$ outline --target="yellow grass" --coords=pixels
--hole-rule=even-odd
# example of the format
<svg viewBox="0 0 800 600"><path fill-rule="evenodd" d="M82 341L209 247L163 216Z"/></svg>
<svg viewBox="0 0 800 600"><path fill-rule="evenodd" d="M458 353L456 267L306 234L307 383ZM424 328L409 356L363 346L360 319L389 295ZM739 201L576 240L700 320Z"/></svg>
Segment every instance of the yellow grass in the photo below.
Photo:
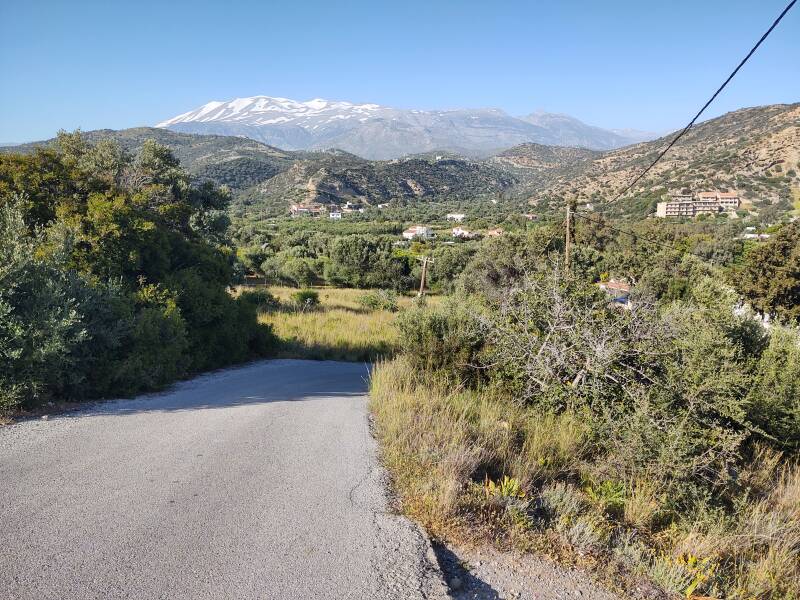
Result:
<svg viewBox="0 0 800 600"><path fill-rule="evenodd" d="M543 414L493 394L491 387L471 391L452 384L439 374L420 373L403 356L378 363L371 374L370 403L383 461L392 477L404 511L438 537L470 543L486 540L550 555L561 560L582 562L618 592L639 585L642 576L677 594L701 593L717 598L764 600L800 599L800 465L792 463L779 467L780 454L767 448L755 453L751 470L740 472L741 481L766 491L742 504L727 518L702 512L684 514L665 530L659 522L665 515L665 497L651 480L632 481L625 487L621 522L616 522L591 485L591 435L580 414ZM491 493L489 481L499 482L507 478L521 486L526 496ZM616 527L631 534L612 539L609 534Z"/></svg>
<svg viewBox="0 0 800 600"><path fill-rule="evenodd" d="M394 325L397 313L381 310L372 310L362 307L358 299L365 294L365 290L326 288L317 288L320 298L320 306L312 310L301 311L288 308L260 315L259 321L273 326L275 333L281 341L279 356L286 358L302 358L326 360L369 361L393 355L397 351L398 333ZM269 291L279 299L284 307L291 307L291 295L297 291L293 288L271 287ZM397 300L401 310L411 305L412 297L401 297Z"/></svg>
<svg viewBox="0 0 800 600"><path fill-rule="evenodd" d="M406 511L436 535L460 537L463 533L457 524L464 515L465 492L471 481L489 476L499 479L506 475L530 489L538 483L574 472L586 439L584 426L570 415L559 416L534 414L515 403L502 401L479 391L465 390L434 377L423 378L401 357L392 361L379 363L371 373L370 406L375 419L377 437L381 441L383 461L392 475ZM467 528L474 534L475 521Z"/></svg>

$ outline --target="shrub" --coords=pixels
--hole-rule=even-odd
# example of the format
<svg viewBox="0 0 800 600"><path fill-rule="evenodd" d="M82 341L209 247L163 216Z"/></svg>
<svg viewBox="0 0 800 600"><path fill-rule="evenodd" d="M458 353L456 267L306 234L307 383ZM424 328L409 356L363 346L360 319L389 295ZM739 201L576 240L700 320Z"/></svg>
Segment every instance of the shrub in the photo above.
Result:
<svg viewBox="0 0 800 600"><path fill-rule="evenodd" d="M467 305L450 301L436 307L419 306L411 308L400 315L398 322L401 338L401 347L413 367L429 371L441 370L460 380L474 380L478 375L478 356L484 344L484 333L474 311Z"/></svg>
<svg viewBox="0 0 800 600"><path fill-rule="evenodd" d="M273 311L279 308L280 302L275 296L265 289L260 289L256 290L246 290L241 293L238 298L239 302L245 304L254 308L257 314L259 314Z"/></svg>
<svg viewBox="0 0 800 600"><path fill-rule="evenodd" d="M319 294L317 291L309 289L303 289L292 294L291 298L296 306L302 309L307 309L315 307L319 304Z"/></svg>
<svg viewBox="0 0 800 600"><path fill-rule="evenodd" d="M795 449L800 448L800 334L795 330L776 326L771 329L769 345L759 359L754 384L750 390L749 400L752 404L751 412L753 419L761 428L787 447Z"/></svg>
<svg viewBox="0 0 800 600"><path fill-rule="evenodd" d="M564 517L574 517L582 513L586 507L586 501L580 491L572 485L564 482L552 482L544 486L540 493L540 506L548 518L554 520Z"/></svg>
<svg viewBox="0 0 800 600"><path fill-rule="evenodd" d="M12 409L22 403L32 406L52 398L75 400L132 393L164 385L191 372L223 366L263 354L273 341L270 329L256 324L256 308L246 300L235 301L226 289L234 281L236 260L226 238L228 220L224 213L229 200L228 192L209 183L194 185L169 150L148 139L135 160L110 140L90 146L78 134L60 134L55 148L24 155L0 155L0 410Z"/></svg>
<svg viewBox="0 0 800 600"><path fill-rule="evenodd" d="M359 303L366 308L373 310L386 310L395 313L398 309L397 293L392 290L377 290L364 293L359 299Z"/></svg>

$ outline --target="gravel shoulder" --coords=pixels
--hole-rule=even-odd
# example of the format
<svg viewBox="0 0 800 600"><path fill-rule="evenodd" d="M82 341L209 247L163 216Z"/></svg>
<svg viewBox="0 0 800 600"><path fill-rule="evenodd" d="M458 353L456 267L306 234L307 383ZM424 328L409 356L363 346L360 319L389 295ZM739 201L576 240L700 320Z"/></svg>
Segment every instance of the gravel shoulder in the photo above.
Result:
<svg viewBox="0 0 800 600"><path fill-rule="evenodd" d="M618 600L618 596L602 588L586 574L578 570L563 568L550 561L527 554L512 552L503 552L487 547L476 548L458 547L434 542L433 547L437 560L449 586L450 597L456 600L492 600L509 599L532 600Z"/></svg>

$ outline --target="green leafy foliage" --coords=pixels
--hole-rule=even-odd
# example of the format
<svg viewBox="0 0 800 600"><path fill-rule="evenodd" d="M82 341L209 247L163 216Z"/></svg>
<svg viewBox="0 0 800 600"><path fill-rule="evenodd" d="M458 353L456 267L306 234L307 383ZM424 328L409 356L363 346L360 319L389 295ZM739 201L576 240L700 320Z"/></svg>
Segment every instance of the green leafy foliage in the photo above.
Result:
<svg viewBox="0 0 800 600"><path fill-rule="evenodd" d="M307 289L303 289L292 294L292 300L296 306L302 309L307 309L315 307L320 304L319 293L315 290Z"/></svg>
<svg viewBox="0 0 800 600"><path fill-rule="evenodd" d="M35 405L49 399L76 399L126 394L157 388L195 371L222 366L266 353L273 340L269 329L256 324L256 307L246 301L234 300L226 290L236 277L235 260L226 238L228 193L210 184L192 185L169 149L147 140L134 158L108 139L91 146L79 133L61 134L55 148L40 150L28 155L0 154L0 198L3 265L0 269L0 350L4 357L0 385L3 409Z"/></svg>
<svg viewBox="0 0 800 600"><path fill-rule="evenodd" d="M419 370L428 372L443 371L457 380L464 378L473 379L479 375L475 368L479 363L479 355L484 343L484 333L475 313L468 305L452 301L434 307L423 304L412 308L402 313L397 321L400 332L400 345L412 365Z"/></svg>
<svg viewBox="0 0 800 600"><path fill-rule="evenodd" d="M798 564L797 459L800 448L800 336L793 313L798 303L791 295L796 246L794 225L783 225L771 241L748 247L738 239L741 225L677 224L656 230L648 223L634 225L630 236L613 236L601 218L597 225L579 227L569 273L564 272L562 251L544 235L546 228L482 243L466 265L456 294L439 309L413 308L400 317L402 357L384 369L374 389L379 428L395 429L399 439L383 438L413 509L437 524L465 519L471 532L486 526L503 529L507 540L535 545L535 522L549 544L554 534L573 550L615 557L623 566L673 592L718 597L788 598L800 593ZM581 443L557 470L545 459L564 443L551 423L581 423ZM499 482L506 473L520 483L527 505L514 504L516 517L496 515ZM428 456L441 450L445 465L459 465L444 483L428 477ZM617 303L597 283L621 278L633 288L625 304ZM470 490L488 477L496 482L482 502ZM747 304L786 323L768 326ZM487 524L474 515L495 515ZM750 291L743 299L736 288Z"/></svg>
<svg viewBox="0 0 800 600"><path fill-rule="evenodd" d="M748 253L745 264L736 278L739 288L757 310L763 313L783 320L797 323L800 319L800 223L794 222L783 227L766 243L753 249Z"/></svg>
<svg viewBox="0 0 800 600"><path fill-rule="evenodd" d="M392 290L375 290L363 294L359 299L359 303L366 308L372 310L384 310L394 312L398 311L398 302L397 293Z"/></svg>

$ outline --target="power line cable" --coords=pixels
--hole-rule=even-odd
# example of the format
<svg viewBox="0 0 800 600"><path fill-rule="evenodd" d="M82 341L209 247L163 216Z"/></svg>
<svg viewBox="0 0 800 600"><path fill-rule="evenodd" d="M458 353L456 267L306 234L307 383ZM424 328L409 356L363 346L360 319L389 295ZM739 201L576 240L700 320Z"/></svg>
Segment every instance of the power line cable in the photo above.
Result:
<svg viewBox="0 0 800 600"><path fill-rule="evenodd" d="M668 243L657 241L649 236L629 231L610 225L607 221L591 218L584 213L579 213L577 211L571 214L576 217L602 225L607 228L617 232L625 234L635 239L642 239L656 245L679 252L683 252L684 251L674 245Z"/></svg>
<svg viewBox="0 0 800 600"><path fill-rule="evenodd" d="M727 85L750 58L776 27L788 12L795 4L797 0L792 0L783 10L768 29L711 97L688 124L668 145L645 170L641 173L627 186L612 199L609 203L615 202L625 194L653 168L684 134L694 125L697 120Z"/></svg>

